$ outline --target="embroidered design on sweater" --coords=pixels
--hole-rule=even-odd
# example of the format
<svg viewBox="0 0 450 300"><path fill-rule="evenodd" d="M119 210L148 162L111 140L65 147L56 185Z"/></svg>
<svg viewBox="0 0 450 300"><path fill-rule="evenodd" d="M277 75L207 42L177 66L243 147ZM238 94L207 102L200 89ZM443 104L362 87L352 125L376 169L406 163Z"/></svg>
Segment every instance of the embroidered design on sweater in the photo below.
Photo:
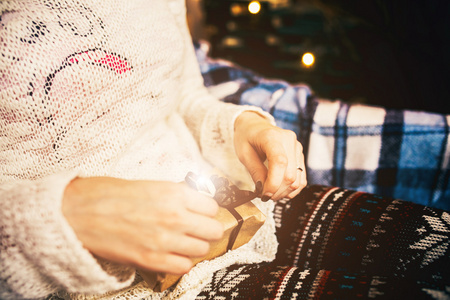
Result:
<svg viewBox="0 0 450 300"><path fill-rule="evenodd" d="M79 2L74 3L76 4L71 5L67 2L63 2L45 1L44 4L46 6L50 9L57 12L58 23L62 28L67 30L76 36L86 37L93 34L94 30L98 27L101 29L104 29L104 24L101 18L100 18L94 13L90 7L84 5ZM76 14L79 16L83 17L81 22L77 19L68 19L66 16L71 14ZM78 22L72 21L74 20L78 20Z"/></svg>
<svg viewBox="0 0 450 300"><path fill-rule="evenodd" d="M58 69L47 76L43 88L44 99L43 104L47 103L48 107L52 107L50 104L52 100L51 93L54 82L58 74L63 70L76 65L96 66L104 68L119 76L132 70L130 63L124 58L117 54L100 49L92 49L73 54L66 58ZM66 134L68 129L66 127L62 126L59 130L54 142L52 146L56 156L57 161L61 162L62 159L57 152L60 147L59 144ZM44 112L44 116L41 117L35 114L36 119L39 125L42 126L46 123L55 126L53 111L45 110ZM33 83L30 83L31 90L28 95L32 97L35 89ZM97 119L107 113L107 110L97 117ZM70 85L70 81L65 83ZM64 90L63 88L59 88L59 90ZM84 124L88 125L89 123Z"/></svg>

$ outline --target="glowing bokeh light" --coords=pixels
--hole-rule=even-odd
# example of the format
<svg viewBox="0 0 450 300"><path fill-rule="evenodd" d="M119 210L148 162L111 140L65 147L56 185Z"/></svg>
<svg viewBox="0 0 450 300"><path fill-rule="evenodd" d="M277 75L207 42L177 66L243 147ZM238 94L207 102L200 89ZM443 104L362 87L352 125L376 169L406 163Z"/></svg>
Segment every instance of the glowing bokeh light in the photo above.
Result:
<svg viewBox="0 0 450 300"><path fill-rule="evenodd" d="M256 14L260 12L261 6L259 2L257 1L253 1L249 3L248 8L249 12L253 14Z"/></svg>
<svg viewBox="0 0 450 300"><path fill-rule="evenodd" d="M313 54L308 52L309 53L304 53L302 57L302 62L305 66L310 67L314 64L315 60L315 58Z"/></svg>
<svg viewBox="0 0 450 300"><path fill-rule="evenodd" d="M230 8L231 13L233 16L237 16L243 13L243 10L245 9L245 5L244 8L241 5L237 4L232 4Z"/></svg>

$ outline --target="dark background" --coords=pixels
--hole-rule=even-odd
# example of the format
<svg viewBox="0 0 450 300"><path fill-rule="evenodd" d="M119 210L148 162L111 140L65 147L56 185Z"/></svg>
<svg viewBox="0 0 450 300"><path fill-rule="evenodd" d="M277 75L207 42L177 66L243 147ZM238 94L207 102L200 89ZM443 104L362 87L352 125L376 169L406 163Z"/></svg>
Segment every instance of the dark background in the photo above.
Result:
<svg viewBox="0 0 450 300"><path fill-rule="evenodd" d="M316 95L327 98L367 104L381 105L389 108L422 110L450 114L450 0L409 1L381 0L323 0L295 1L283 0L260 1L261 11L255 15L249 13L247 7L250 0L188 0L188 17L194 39L207 39L211 45L211 56L228 59L242 66L247 67L266 77L283 79L293 83L305 83L311 86ZM301 65L301 55L306 52L312 52L316 58L315 64L309 68Z"/></svg>

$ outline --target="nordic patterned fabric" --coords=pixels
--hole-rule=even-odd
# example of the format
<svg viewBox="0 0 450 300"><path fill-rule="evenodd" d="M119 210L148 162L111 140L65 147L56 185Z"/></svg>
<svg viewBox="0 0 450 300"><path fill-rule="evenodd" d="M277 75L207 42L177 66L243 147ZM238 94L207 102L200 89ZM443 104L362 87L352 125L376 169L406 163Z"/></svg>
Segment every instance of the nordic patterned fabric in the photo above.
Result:
<svg viewBox="0 0 450 300"><path fill-rule="evenodd" d="M223 60L213 60L207 56L208 45L200 42L197 46L197 56L204 79L211 92L226 102L256 105L271 113L275 118L278 126L292 130L297 133L299 141L303 144L307 167L308 183L338 186L389 196L443 209L450 209L450 152L449 129L450 116L433 113L405 110L388 110L381 107L351 104L341 101L331 101L317 98L308 86L303 84L290 84L284 81L267 79Z"/></svg>
<svg viewBox="0 0 450 300"><path fill-rule="evenodd" d="M275 209L275 216L279 246L276 259L272 262L255 264L234 265L214 273L212 280L196 299L299 299L450 299L450 214L442 210L425 207L409 202L362 192L333 187L317 186L309 186L302 191L300 195L290 201L277 202Z"/></svg>

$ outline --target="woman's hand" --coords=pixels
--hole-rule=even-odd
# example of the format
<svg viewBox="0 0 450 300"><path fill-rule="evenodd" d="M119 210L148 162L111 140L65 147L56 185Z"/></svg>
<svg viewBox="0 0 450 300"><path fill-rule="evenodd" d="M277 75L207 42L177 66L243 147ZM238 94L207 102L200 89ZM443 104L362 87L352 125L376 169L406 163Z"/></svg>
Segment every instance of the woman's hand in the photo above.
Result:
<svg viewBox="0 0 450 300"><path fill-rule="evenodd" d="M247 168L256 184L260 181L263 185L262 198L264 200L272 199L277 200L284 198L292 198L298 194L301 190L307 184L302 146L297 140L296 134L291 131L282 129L271 124L264 118L260 115L254 112L244 112L238 116L235 122L235 131L234 142L236 153L240 160ZM264 163L267 158L267 168Z"/></svg>
<svg viewBox="0 0 450 300"><path fill-rule="evenodd" d="M65 190L62 209L64 215L85 247L94 254L108 260L142 269L165 272L175 274L183 274L190 270L192 263L189 257L200 257L206 255L209 250L209 241L220 239L223 234L223 225L213 218L218 210L217 202L193 190L186 185L168 182L140 181L131 181L106 177L95 178L79 178L72 181Z"/></svg>

